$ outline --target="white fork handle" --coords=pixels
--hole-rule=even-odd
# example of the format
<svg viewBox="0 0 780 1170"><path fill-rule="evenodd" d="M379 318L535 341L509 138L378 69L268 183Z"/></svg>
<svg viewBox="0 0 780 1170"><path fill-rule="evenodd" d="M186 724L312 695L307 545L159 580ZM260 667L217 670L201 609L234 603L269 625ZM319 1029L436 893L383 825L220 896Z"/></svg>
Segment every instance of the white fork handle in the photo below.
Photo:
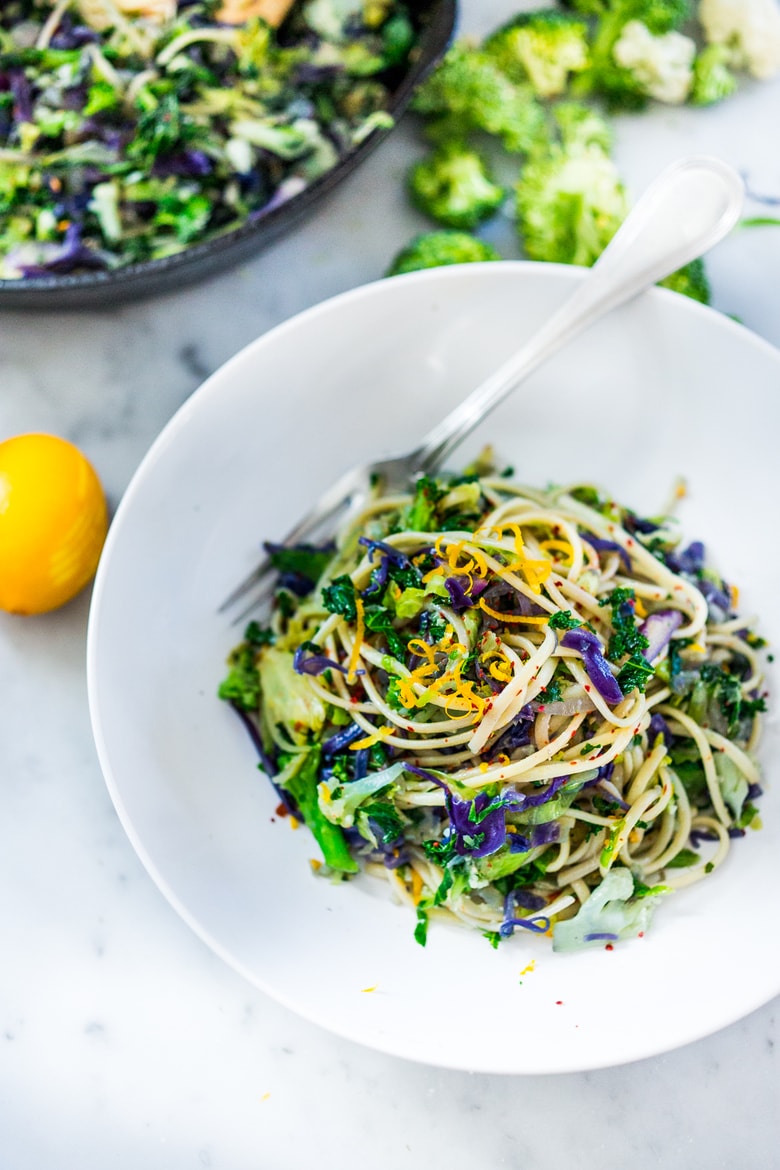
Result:
<svg viewBox="0 0 780 1170"><path fill-rule="evenodd" d="M670 165L647 189L588 275L546 324L525 344L427 435L414 455L421 471L439 467L448 454L484 417L542 363L599 318L710 249L732 229L739 217L744 201L744 183L733 167L712 156L693 156Z"/></svg>

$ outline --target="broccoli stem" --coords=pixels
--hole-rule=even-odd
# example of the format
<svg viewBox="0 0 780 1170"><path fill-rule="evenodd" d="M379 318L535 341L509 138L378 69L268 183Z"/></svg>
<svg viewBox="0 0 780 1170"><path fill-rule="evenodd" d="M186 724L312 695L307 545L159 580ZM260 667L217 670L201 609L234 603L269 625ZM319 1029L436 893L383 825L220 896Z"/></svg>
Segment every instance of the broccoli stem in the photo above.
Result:
<svg viewBox="0 0 780 1170"><path fill-rule="evenodd" d="M345 873L357 873L360 867L351 854L342 830L327 820L320 810L317 791L321 754L318 746L302 756L302 761L295 773L286 780L283 786L296 803L304 822L315 838L322 852L325 863L333 870Z"/></svg>

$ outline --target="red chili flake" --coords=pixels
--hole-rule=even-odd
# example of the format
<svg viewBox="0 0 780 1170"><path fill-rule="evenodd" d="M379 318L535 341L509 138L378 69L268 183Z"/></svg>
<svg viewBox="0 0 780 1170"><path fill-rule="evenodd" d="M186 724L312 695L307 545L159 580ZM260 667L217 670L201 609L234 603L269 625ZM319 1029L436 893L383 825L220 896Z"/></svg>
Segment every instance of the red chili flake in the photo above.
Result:
<svg viewBox="0 0 780 1170"><path fill-rule="evenodd" d="M555 586L559 588L562 587L562 582L559 580L554 582Z"/></svg>
<svg viewBox="0 0 780 1170"><path fill-rule="evenodd" d="M633 547L634 544L633 540L629 538L626 542L628 548L629 547Z"/></svg>
<svg viewBox="0 0 780 1170"><path fill-rule="evenodd" d="M644 931L640 931L638 934L639 939L644 937Z"/></svg>
<svg viewBox="0 0 780 1170"><path fill-rule="evenodd" d="M590 692L591 688L592 687L588 684L586 684L585 683L584 688L586 692Z"/></svg>
<svg viewBox="0 0 780 1170"><path fill-rule="evenodd" d="M555 1005L563 1005L563 1001L559 1000L554 1002L557 1004Z"/></svg>
<svg viewBox="0 0 780 1170"><path fill-rule="evenodd" d="M285 805L281 803L276 807L275 812L277 816L284 817L288 815L288 809L284 806Z"/></svg>
<svg viewBox="0 0 780 1170"><path fill-rule="evenodd" d="M605 947L605 950L609 951L613 951L614 947L612 943L607 943Z"/></svg>

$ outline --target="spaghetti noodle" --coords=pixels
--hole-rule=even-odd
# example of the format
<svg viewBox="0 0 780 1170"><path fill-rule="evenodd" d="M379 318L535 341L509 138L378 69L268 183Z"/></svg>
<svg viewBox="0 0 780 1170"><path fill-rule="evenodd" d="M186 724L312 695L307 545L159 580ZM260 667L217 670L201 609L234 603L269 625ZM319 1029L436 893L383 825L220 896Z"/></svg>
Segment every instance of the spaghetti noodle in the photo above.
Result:
<svg viewBox="0 0 780 1170"><path fill-rule="evenodd" d="M764 700L759 638L735 611L736 595L707 564L701 543L682 547L674 519L646 520L587 486L533 491L491 475L419 480L412 495L376 498L332 547L269 548L279 576L270 626L250 624L219 693L241 711L261 751L263 765L290 810L307 822L324 854L317 871L345 878L359 869L388 881L396 897L417 910L417 941L425 942L429 916L447 915L484 932L494 944L518 931L552 934L555 949L607 944L642 933L659 898L712 872L727 856L731 838L758 824L755 800L760 791L755 755Z"/></svg>

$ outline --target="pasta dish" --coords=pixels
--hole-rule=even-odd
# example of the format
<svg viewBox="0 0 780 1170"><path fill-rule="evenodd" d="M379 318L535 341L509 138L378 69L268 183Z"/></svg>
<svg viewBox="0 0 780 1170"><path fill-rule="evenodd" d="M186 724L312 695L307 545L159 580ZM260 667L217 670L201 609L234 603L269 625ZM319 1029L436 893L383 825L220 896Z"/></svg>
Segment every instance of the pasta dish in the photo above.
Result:
<svg viewBox="0 0 780 1170"><path fill-rule="evenodd" d="M429 921L445 915L482 932L495 944L517 932L552 935L554 950L611 945L645 932L653 910L670 892L705 877L723 863L733 839L758 826L759 775L755 755L765 700L760 651L764 643L737 612L738 595L709 564L701 542L685 543L672 516L641 517L589 485L533 491L477 466L467 475L420 479L408 495L377 495L334 545L267 548L278 574L270 624L250 623L219 692L243 718L287 812L308 825L322 852L311 866L336 881L362 871L387 880L397 898L414 909L417 941L425 944Z"/></svg>

